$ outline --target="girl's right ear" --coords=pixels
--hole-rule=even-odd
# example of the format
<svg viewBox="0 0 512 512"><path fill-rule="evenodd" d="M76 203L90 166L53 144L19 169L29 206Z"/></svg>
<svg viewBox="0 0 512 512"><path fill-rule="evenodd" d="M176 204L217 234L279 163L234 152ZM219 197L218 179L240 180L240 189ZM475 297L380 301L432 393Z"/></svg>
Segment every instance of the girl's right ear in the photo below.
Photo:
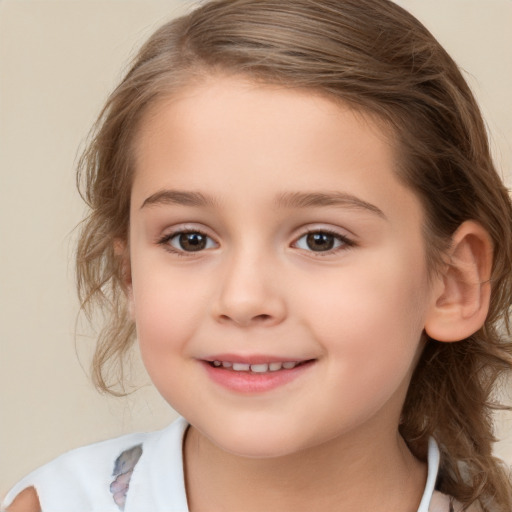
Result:
<svg viewBox="0 0 512 512"><path fill-rule="evenodd" d="M127 241L122 239L116 238L113 245L115 255L119 262L120 273L122 288L128 302L128 308L130 316L133 320L134 315L133 308L133 302L132 281L129 248Z"/></svg>

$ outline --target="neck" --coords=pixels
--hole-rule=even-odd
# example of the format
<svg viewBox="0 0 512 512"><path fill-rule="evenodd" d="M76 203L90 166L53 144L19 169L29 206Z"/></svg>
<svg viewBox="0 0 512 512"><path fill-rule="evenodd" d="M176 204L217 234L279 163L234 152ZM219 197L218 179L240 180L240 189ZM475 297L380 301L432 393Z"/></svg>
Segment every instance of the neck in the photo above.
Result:
<svg viewBox="0 0 512 512"><path fill-rule="evenodd" d="M275 512L293 511L298 512L315 510L343 512L358 510L408 512L416 510L421 499L426 479L426 465L417 460L411 453L395 428L365 435L362 429L348 436L341 436L323 444L281 457L256 459L237 456L222 450L191 426L186 438L184 453L187 491L190 512L230 512L271 510Z"/></svg>

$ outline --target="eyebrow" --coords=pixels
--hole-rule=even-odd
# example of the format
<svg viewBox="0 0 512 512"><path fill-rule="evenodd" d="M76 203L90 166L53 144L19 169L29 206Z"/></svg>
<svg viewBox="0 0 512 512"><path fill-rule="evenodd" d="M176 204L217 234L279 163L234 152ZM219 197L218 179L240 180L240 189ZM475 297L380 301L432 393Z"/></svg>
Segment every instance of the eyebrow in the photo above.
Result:
<svg viewBox="0 0 512 512"><path fill-rule="evenodd" d="M333 192L325 193L321 192L315 193L289 192L278 195L277 201L278 206L289 208L304 208L325 207L329 206L349 208L366 210L385 219L386 217L382 210L376 206L357 197L343 192Z"/></svg>
<svg viewBox="0 0 512 512"><path fill-rule="evenodd" d="M214 206L218 203L213 197L207 196L199 192L195 192L174 190L169 190L165 189L157 192L145 199L141 206L141 209L147 206L162 205L178 205L195 207Z"/></svg>
<svg viewBox="0 0 512 512"><path fill-rule="evenodd" d="M277 195L276 206L283 208L297 208L334 207L340 207L365 210L377 215L385 220L386 217L382 210L376 206L353 195L341 192L316 192L312 193L296 192L288 192ZM167 205L178 205L196 207L214 207L219 203L214 197L205 195L199 192L175 190L166 189L156 192L145 199L141 206L141 209L148 206Z"/></svg>

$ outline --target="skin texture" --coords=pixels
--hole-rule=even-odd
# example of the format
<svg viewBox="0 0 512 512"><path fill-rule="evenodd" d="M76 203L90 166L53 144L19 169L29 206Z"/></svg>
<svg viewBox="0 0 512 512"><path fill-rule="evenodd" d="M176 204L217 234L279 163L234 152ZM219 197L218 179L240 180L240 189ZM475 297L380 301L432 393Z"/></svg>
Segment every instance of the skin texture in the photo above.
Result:
<svg viewBox="0 0 512 512"><path fill-rule="evenodd" d="M143 121L136 145L136 170L131 199L129 244L118 239L116 249L125 264L127 292L145 366L163 397L192 424L185 437L184 456L186 486L190 512L310 511L315 510L344 512L359 510L410 512L418 508L426 477L426 465L413 457L398 433L400 413L411 376L423 345L423 333L445 342L461 340L480 328L488 311L492 246L487 234L475 221L464 222L453 236L446 267L429 276L422 232L423 213L417 197L396 178L393 145L383 126L347 107L302 91L253 84L241 78L213 77L153 106ZM219 360L221 353L234 360L310 361L294 378L272 389L243 391L227 388L212 379L204 361ZM41 508L33 488L21 492L8 512L37 512ZM318 244L310 237L315 233L325 244Z"/></svg>
<svg viewBox="0 0 512 512"><path fill-rule="evenodd" d="M41 508L37 494L33 487L29 487L21 492L16 498L12 505L8 509L9 512L41 512Z"/></svg>
<svg viewBox="0 0 512 512"><path fill-rule="evenodd" d="M210 474L201 461L215 460L215 485L236 510L236 497L226 498L225 489L246 489L233 474L278 475L294 467L294 502L300 508L300 487L311 473L328 486L343 478L349 485L337 491L348 506L368 505L374 495L378 505L387 494L396 511L416 508L424 484L425 468L411 456L397 433L400 412L412 371L422 345L422 332L435 300L436 287L429 286L419 200L395 177L393 148L376 123L351 110L314 95L227 78L215 78L153 108L143 123L137 145L137 164L132 193L129 259L131 274L128 284L143 359L155 384L166 400L191 422L186 452L191 475ZM223 354L314 361L300 377L267 393L235 393L211 381L201 361ZM346 194L352 198L342 204L316 206L279 204L278 198L295 193ZM305 236L309 232L335 232L337 248L321 253L310 249ZM187 253L179 243L179 232L194 231L208 236L205 250ZM183 204L164 190L196 192L208 197L204 204L189 200ZM330 489L324 509L339 502ZM188 480L192 506L194 499L194 477ZM349 495L347 488L357 489L358 498ZM254 498L255 510L264 505ZM274 510L281 499L276 491ZM408 488L396 494L407 480Z"/></svg>

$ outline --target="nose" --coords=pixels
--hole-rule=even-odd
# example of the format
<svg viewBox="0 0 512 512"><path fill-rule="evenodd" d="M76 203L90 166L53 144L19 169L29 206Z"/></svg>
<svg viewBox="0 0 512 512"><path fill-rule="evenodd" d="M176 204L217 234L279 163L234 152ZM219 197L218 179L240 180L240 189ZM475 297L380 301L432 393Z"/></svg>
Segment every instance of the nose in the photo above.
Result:
<svg viewBox="0 0 512 512"><path fill-rule="evenodd" d="M226 262L226 270L219 275L219 292L212 309L216 322L231 324L241 327L264 326L274 326L282 322L286 316L286 303L284 291L279 284L278 271L275 267L276 265L264 258L246 257L241 256L232 258Z"/></svg>

